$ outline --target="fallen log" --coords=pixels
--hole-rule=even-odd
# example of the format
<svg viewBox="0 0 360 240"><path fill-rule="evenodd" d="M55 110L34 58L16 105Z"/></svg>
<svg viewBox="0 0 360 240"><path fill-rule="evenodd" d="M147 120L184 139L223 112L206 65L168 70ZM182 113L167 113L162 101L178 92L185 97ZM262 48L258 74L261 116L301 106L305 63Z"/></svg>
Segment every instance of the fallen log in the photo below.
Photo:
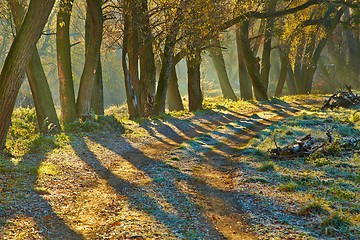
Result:
<svg viewBox="0 0 360 240"><path fill-rule="evenodd" d="M349 151L353 152L357 152L357 148L360 142L360 137L345 137L334 140L330 130L327 130L326 133L327 138L317 138L309 134L299 140L297 140L290 144L283 147L279 147L274 136L274 141L276 148L268 149L268 155L272 158L284 158L288 159L309 156L316 152L320 152L325 155L334 155Z"/></svg>
<svg viewBox="0 0 360 240"><path fill-rule="evenodd" d="M351 86L346 85L347 91L342 90L338 90L331 96L329 98L324 104L322 107L323 110L328 108L332 109L338 107L342 107L346 108L350 107L354 105L360 104L360 95L352 93Z"/></svg>

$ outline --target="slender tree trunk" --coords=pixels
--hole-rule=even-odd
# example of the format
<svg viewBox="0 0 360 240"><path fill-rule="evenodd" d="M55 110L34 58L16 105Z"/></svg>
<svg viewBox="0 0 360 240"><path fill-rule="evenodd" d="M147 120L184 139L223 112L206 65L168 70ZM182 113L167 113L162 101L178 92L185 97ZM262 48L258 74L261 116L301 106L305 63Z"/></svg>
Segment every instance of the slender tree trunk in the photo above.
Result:
<svg viewBox="0 0 360 240"><path fill-rule="evenodd" d="M39 54L37 49L35 49L34 53L29 63L26 68L26 71L32 93L34 101L37 117L39 128L42 133L48 133L50 126L54 130L60 130L60 126L59 122L54 105L52 96L48 82L44 71L42 65ZM16 29L17 33L20 30L22 22L24 18L26 13L25 8L18 0L11 0L10 5L15 24Z"/></svg>
<svg viewBox="0 0 360 240"><path fill-rule="evenodd" d="M61 116L62 122L67 123L73 122L77 117L75 101L74 85L73 80L72 74L71 53L71 49L69 32L71 12L72 12L73 0L61 0L57 17L56 45L57 47L57 58L58 68L60 100L61 110Z"/></svg>
<svg viewBox="0 0 360 240"><path fill-rule="evenodd" d="M38 40L49 16L54 4L54 0L36 0L38 1L31 0L29 6L28 11L21 27L14 40L7 56L2 70L0 76L0 150L4 149L6 140L6 136L11 122L11 117L14 107L17 95L24 78L25 70L26 66L30 61L35 49Z"/></svg>
<svg viewBox="0 0 360 240"><path fill-rule="evenodd" d="M281 97L282 95L283 87L285 83L287 77L288 69L288 51L286 48L286 51L284 53L280 53L281 63L281 68L279 78L276 89L275 94L276 97Z"/></svg>
<svg viewBox="0 0 360 240"><path fill-rule="evenodd" d="M89 26L89 45L92 48L88 48L85 55L86 55L84 69L81 77L78 95L77 102L77 112L79 116L85 115L90 113L91 107L91 101L94 83L95 78L98 68L98 64L100 57L100 51L102 39L103 22L102 9L102 0L87 0L87 10L89 14L90 21Z"/></svg>
<svg viewBox="0 0 360 240"><path fill-rule="evenodd" d="M104 115L104 98L103 85L102 68L101 59L99 56L98 64L95 77L93 91L91 101L91 111L95 114L100 115Z"/></svg>
<svg viewBox="0 0 360 240"><path fill-rule="evenodd" d="M312 86L314 75L317 69L318 62L321 56L321 54L329 38L336 27L340 21L341 17L346 9L342 8L341 8L333 19L328 19L326 23L325 24L326 32L326 36L321 39L318 44L311 58L311 61L309 65L308 69L306 73L306 91L310 93L312 89ZM332 9L328 10L331 11Z"/></svg>
<svg viewBox="0 0 360 240"><path fill-rule="evenodd" d="M102 70L101 57L99 56L97 69L96 72L94 80L93 90L91 100L91 112L98 115L104 115L104 102L103 85ZM86 15L85 28L85 52L88 52L89 47L90 33L90 19L88 11Z"/></svg>
<svg viewBox="0 0 360 240"><path fill-rule="evenodd" d="M189 109L189 111L193 112L199 110L203 109L202 108L203 97L201 89L201 73L200 69L201 61L201 45L200 41L194 41L193 45L188 47L190 51L190 53L187 57L188 84Z"/></svg>
<svg viewBox="0 0 360 240"><path fill-rule="evenodd" d="M256 60L250 46L248 35L249 24L247 20L244 22L240 23L241 37L240 41L241 45L241 49L244 55L245 62L250 76L251 78L254 89L255 97L259 101L268 99L267 90L264 84L261 80L261 78L258 67L256 67Z"/></svg>
<svg viewBox="0 0 360 240"><path fill-rule="evenodd" d="M239 78L239 82L241 99L246 100L251 100L253 99L252 86L251 79L248 72L244 58L244 55L241 48L241 38L240 25L238 24L236 28L236 36L237 48L238 60Z"/></svg>
<svg viewBox="0 0 360 240"><path fill-rule="evenodd" d="M291 63L289 57L287 57L287 75L288 77L286 78L287 84L289 91L290 94L293 95L297 94L297 92L295 80L294 73L292 69Z"/></svg>
<svg viewBox="0 0 360 240"><path fill-rule="evenodd" d="M264 33L264 37L263 52L261 62L261 78L264 85L266 89L268 89L269 81L269 76L271 65L270 61L271 53L272 37L272 33L274 26L274 18L270 18L266 19L266 25ZM268 4L268 7L269 11L274 11L276 8L277 0L269 0L267 4Z"/></svg>
<svg viewBox="0 0 360 240"><path fill-rule="evenodd" d="M303 88L304 90L302 79L303 81L302 72L302 65L303 55L305 44L305 38L304 40L300 42L297 46L296 50L294 68L294 74L297 92L298 93L303 93Z"/></svg>
<svg viewBox="0 0 360 240"><path fill-rule="evenodd" d="M169 111L180 111L184 110L184 108L178 84L178 80L175 66L173 66L170 79L169 84L167 95L167 99Z"/></svg>
<svg viewBox="0 0 360 240"><path fill-rule="evenodd" d="M216 70L222 92L224 98L228 99L237 100L237 98L230 83L228 75L226 68L225 62L222 50L221 49L221 44L218 36L217 38L213 40L213 45L214 43L215 47L209 49L210 56L213 64Z"/></svg>

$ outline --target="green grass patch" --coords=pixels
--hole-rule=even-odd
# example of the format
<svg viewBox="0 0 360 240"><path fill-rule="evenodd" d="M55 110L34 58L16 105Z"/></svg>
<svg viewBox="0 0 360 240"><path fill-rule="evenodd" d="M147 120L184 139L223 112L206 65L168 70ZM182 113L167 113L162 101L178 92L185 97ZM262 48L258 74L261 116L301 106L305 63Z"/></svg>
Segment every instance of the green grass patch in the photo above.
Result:
<svg viewBox="0 0 360 240"><path fill-rule="evenodd" d="M278 190L286 192L294 192L298 187L298 185L294 182L287 182L289 183L279 185L278 188Z"/></svg>
<svg viewBox="0 0 360 240"><path fill-rule="evenodd" d="M269 171L275 171L275 163L272 161L267 161L269 162L262 163L260 167L259 166L258 171L264 172Z"/></svg>

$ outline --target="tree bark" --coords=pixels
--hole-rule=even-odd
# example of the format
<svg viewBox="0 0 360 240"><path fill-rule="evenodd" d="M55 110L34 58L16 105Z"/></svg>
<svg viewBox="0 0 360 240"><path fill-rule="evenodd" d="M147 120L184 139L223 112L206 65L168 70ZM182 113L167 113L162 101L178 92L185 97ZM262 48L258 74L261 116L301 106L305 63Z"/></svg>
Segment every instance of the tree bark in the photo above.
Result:
<svg viewBox="0 0 360 240"><path fill-rule="evenodd" d="M249 74L251 78L254 89L255 98L259 101L268 99L267 90L265 87L264 83L262 82L260 74L259 69L256 65L256 60L250 46L248 35L249 23L250 22L247 21L240 23L241 38L240 39L241 47L242 53L243 51L245 61Z"/></svg>
<svg viewBox="0 0 360 240"><path fill-rule="evenodd" d="M21 27L13 42L5 61L3 68L0 75L0 150L4 149L6 140L6 136L11 122L11 117L14 107L17 95L24 78L25 70L26 66L30 61L35 49L38 40L44 27L55 2L54 0L36 0L38 1L31 0L29 6L28 11Z"/></svg>
<svg viewBox="0 0 360 240"><path fill-rule="evenodd" d="M180 29L178 16L175 18L171 25L169 34L167 36L165 41L164 52L163 56L161 69L160 71L158 85L155 98L154 109L154 115L158 115L165 112L166 95L167 93L169 82L172 76L172 72L175 70L173 61L175 45L176 45L176 38ZM182 15L182 13L179 14ZM176 71L175 74L176 76ZM176 83L177 85L177 80ZM174 87L176 86L171 86Z"/></svg>
<svg viewBox="0 0 360 240"><path fill-rule="evenodd" d="M98 115L104 115L104 102L103 85L102 70L101 57L99 56L97 69L96 72L94 82L93 90L91 100L91 112ZM87 52L90 46L89 47L90 31L90 19L88 11L86 15L85 28L85 52Z"/></svg>
<svg viewBox="0 0 360 240"><path fill-rule="evenodd" d="M100 57L100 51L102 39L103 22L102 7L102 0L87 0L87 10L89 14L89 45L92 48L88 48L85 55L85 63L83 71L81 78L80 83L77 101L77 112L79 116L90 114L91 108L91 101L94 83L95 76L98 69L98 64Z"/></svg>
<svg viewBox="0 0 360 240"><path fill-rule="evenodd" d="M244 55L241 48L241 38L240 25L238 24L236 28L236 34L237 50L238 60L239 78L239 82L241 99L246 100L251 100L253 99L252 86L251 80L248 72L244 58Z"/></svg>
<svg viewBox="0 0 360 240"><path fill-rule="evenodd" d="M73 0L61 0L59 10L57 17L56 43L57 51L58 74L59 78L60 106L61 104L61 118L63 123L69 123L74 121L77 117L75 101L74 85L73 80L72 73L71 52L70 37L69 33L71 13L72 13Z"/></svg>
<svg viewBox="0 0 360 240"><path fill-rule="evenodd" d="M26 72L29 82L35 106L39 128L42 133L48 133L49 129L56 130L60 130L60 126L59 122L54 105L52 95L50 89L40 58L37 48L34 53L29 63L26 68ZM11 0L10 5L11 11L14 18L15 27L17 32L20 30L22 22L26 14L25 10L25 6L21 4L18 0Z"/></svg>
<svg viewBox="0 0 360 240"><path fill-rule="evenodd" d="M137 93L136 91L137 89L139 79L138 78L138 60L137 29L135 32L134 20L133 15L133 9L131 1L124 1L124 31L122 49L122 65L124 76L128 110L130 119L135 119L139 117L139 113Z"/></svg>
<svg viewBox="0 0 360 240"><path fill-rule="evenodd" d="M264 34L263 52L261 62L261 78L265 88L268 89L269 81L269 75L271 66L270 59L271 53L272 47L271 49L272 41L272 33L274 26L274 19L275 18L271 17L266 19L266 24ZM273 12L276 8L277 0L269 0L267 4L268 4L268 10Z"/></svg>
<svg viewBox="0 0 360 240"><path fill-rule="evenodd" d="M148 12L148 7L147 0L141 0L139 8L140 12L139 16L140 22L140 27L139 27L141 39L140 44L139 58L140 62L140 75L139 90L140 112L142 117L147 117L152 115L154 106L154 100L156 84L156 68L155 63L154 52L152 44L153 42L153 38L150 26L150 22Z"/></svg>
<svg viewBox="0 0 360 240"><path fill-rule="evenodd" d="M193 45L188 47L190 53L187 57L187 61L188 81L188 87L189 107L189 111L193 112L199 110L203 109L202 108L203 97L201 89L201 74L200 70L201 60L201 44L199 40L195 40L197 41L194 41Z"/></svg>

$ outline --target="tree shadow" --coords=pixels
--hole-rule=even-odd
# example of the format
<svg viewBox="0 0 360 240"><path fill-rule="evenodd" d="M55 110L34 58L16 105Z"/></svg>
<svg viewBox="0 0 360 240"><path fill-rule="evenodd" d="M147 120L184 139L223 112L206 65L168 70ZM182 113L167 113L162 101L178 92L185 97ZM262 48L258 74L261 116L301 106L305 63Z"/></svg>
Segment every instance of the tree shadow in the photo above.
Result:
<svg viewBox="0 0 360 240"><path fill-rule="evenodd" d="M0 193L4 205L0 207L0 236L5 233L7 226L12 226L18 217L23 217L31 219L34 223L36 229L37 227L38 237L44 237L50 239L84 239L84 237L68 226L63 218L56 213L46 198L47 192L37 189L37 181L39 176L38 172L42 163L46 158L46 154L53 149L49 149L41 153L37 151L37 147L35 145L29 152L29 154L24 155L20 161L16 164L8 157L0 156L0 170L3 174L0 178L2 191Z"/></svg>
<svg viewBox="0 0 360 240"><path fill-rule="evenodd" d="M153 217L159 222L163 224L174 233L179 232L180 228L188 229L192 229L193 233L200 238L204 237L204 234L209 234L205 238L225 239L224 235L216 229L204 214L204 209L193 201L191 195L180 190L177 183L180 181L190 181L192 177L181 172L173 166L146 156L139 150L135 148L124 139L118 139L115 148L113 142L104 141L100 141L95 137L89 137L91 141L95 142L112 151L133 165L133 166L142 171L151 179L156 192L169 203L172 207L176 209L174 213L166 211L159 203L156 198L151 197L142 186L130 182L119 177L110 170L96 157L83 138L76 139L77 143L72 145L78 155L98 176L106 181L117 193L127 197L132 207ZM193 226L194 222L199 223L198 229ZM200 232L200 229L208 229L204 232ZM190 209L195 212L189 212ZM192 219L191 223L188 219ZM126 148L126 151L121 151Z"/></svg>

